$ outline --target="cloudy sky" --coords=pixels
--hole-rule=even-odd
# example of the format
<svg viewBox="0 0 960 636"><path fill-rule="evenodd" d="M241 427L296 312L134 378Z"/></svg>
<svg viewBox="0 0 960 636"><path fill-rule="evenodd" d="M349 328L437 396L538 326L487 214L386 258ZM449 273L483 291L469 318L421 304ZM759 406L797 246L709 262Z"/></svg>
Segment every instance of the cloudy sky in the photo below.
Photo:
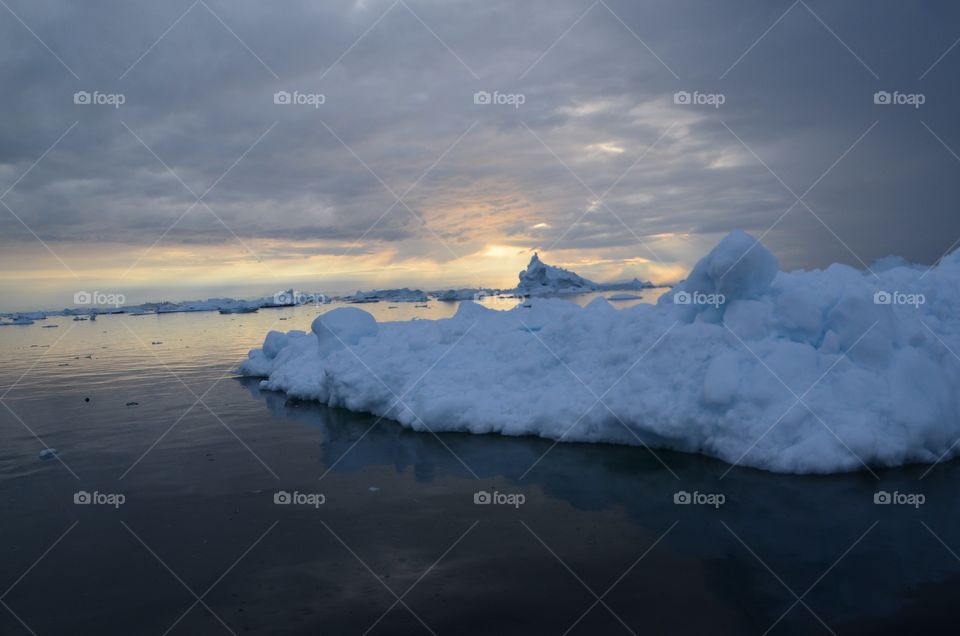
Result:
<svg viewBox="0 0 960 636"><path fill-rule="evenodd" d="M289 286L326 292L388 286L512 285L532 253L601 281L637 277L673 282L725 232L740 227L762 237L789 270L841 262L862 268L891 253L931 264L960 239L960 123L955 115L960 101L960 7L950 2L849 1L543 0L468 2L421 0L300 1L174 0L169 2L4 0L0 2L0 310L69 306L76 289L122 291L134 300L265 294Z"/></svg>

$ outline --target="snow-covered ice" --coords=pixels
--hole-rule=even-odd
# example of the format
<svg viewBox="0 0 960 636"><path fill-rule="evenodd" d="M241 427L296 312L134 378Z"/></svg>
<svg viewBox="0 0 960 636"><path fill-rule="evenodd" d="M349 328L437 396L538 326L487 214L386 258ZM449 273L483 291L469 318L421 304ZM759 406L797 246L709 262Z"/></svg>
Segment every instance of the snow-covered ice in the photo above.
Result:
<svg viewBox="0 0 960 636"><path fill-rule="evenodd" d="M558 296L596 291L623 290L640 290L655 287L650 281L642 281L636 278L630 281L607 283L599 283L586 279L575 273L563 268L545 264L535 252L526 269L519 273L519 284L515 289L510 291L518 295L527 296Z"/></svg>
<svg viewBox="0 0 960 636"><path fill-rule="evenodd" d="M774 255L748 235L734 231L696 265L686 280L653 304L617 310L601 297L583 308L559 298L536 298L510 311L494 311L467 300L452 319L380 323L359 308L339 308L319 316L308 331L272 332L241 367L242 374L263 377L262 388L391 418L415 430L534 435L565 441L623 443L701 453L735 463L781 472L824 473L917 462L931 463L954 456L960 431L960 349L960 249L930 268L888 259L871 272L836 264L823 270L780 272Z"/></svg>
<svg viewBox="0 0 960 636"><path fill-rule="evenodd" d="M530 296L567 294L588 292L597 289L597 284L565 269L543 263L535 252L526 269L519 274L519 283L516 289L518 293Z"/></svg>

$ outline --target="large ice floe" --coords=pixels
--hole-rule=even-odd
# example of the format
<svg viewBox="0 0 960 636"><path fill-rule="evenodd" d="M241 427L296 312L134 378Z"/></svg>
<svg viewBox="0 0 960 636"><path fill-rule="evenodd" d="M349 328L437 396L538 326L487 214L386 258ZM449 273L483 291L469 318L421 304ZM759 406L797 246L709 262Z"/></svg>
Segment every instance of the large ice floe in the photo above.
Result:
<svg viewBox="0 0 960 636"><path fill-rule="evenodd" d="M564 441L634 444L707 454L733 463L781 472L828 473L915 462L932 463L954 456L960 427L960 321L960 249L930 268L886 258L868 272L836 264L823 270L780 272L775 256L746 233L734 231L697 264L686 279L654 304L617 310L600 297L583 308L559 298L537 298L509 311L497 311L466 301L451 319L380 323L359 308L337 308L315 318L310 331L269 332L262 348L253 350L239 370L245 375L264 377L261 388L390 418L414 430L533 435Z"/></svg>

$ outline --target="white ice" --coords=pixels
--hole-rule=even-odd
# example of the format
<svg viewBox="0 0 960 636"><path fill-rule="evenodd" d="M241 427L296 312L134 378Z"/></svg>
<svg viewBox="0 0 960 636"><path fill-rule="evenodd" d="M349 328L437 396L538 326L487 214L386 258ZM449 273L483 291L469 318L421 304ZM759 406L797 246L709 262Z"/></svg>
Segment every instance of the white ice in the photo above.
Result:
<svg viewBox="0 0 960 636"><path fill-rule="evenodd" d="M581 293L597 289L597 284L563 268L547 265L540 260L538 254L534 254L526 269L519 274L519 283L516 289L518 293L529 296L556 295L560 294Z"/></svg>
<svg viewBox="0 0 960 636"><path fill-rule="evenodd" d="M835 264L824 270L780 272L774 255L748 235L734 231L696 265L686 280L653 304L617 310L601 298L582 308L558 298L538 298L510 311L494 311L467 300L452 319L380 323L358 308L339 308L317 317L309 332L269 333L262 349L252 350L240 372L265 378L261 387L340 407L387 416L414 430L535 435L557 440L635 444L707 454L729 462L783 472L825 473L917 462L931 463L954 456L960 431L960 343L960 250L930 269L887 259L873 273Z"/></svg>

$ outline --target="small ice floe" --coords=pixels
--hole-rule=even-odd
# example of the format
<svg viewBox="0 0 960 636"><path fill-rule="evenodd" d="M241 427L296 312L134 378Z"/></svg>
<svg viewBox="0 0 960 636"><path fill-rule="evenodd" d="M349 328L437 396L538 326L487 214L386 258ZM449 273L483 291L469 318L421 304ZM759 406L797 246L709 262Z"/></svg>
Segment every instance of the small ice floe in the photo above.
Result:
<svg viewBox="0 0 960 636"><path fill-rule="evenodd" d="M371 492L376 492L380 491L380 488L375 486L371 486L368 490Z"/></svg>
<svg viewBox="0 0 960 636"><path fill-rule="evenodd" d="M219 311L220 314L241 314L256 313L260 307L252 306L238 306L236 307L232 307L220 308Z"/></svg>
<svg viewBox="0 0 960 636"><path fill-rule="evenodd" d="M57 450L53 448L45 448L39 452L38 457L42 460L46 460L54 458L57 456Z"/></svg>
<svg viewBox="0 0 960 636"><path fill-rule="evenodd" d="M34 320L26 316L13 316L8 321L4 322L0 319L0 326L28 325L32 325L34 322Z"/></svg>
<svg viewBox="0 0 960 636"><path fill-rule="evenodd" d="M612 301L618 301L637 300L643 298L639 295L635 294L624 293L619 294L615 294L607 297L607 300Z"/></svg>

